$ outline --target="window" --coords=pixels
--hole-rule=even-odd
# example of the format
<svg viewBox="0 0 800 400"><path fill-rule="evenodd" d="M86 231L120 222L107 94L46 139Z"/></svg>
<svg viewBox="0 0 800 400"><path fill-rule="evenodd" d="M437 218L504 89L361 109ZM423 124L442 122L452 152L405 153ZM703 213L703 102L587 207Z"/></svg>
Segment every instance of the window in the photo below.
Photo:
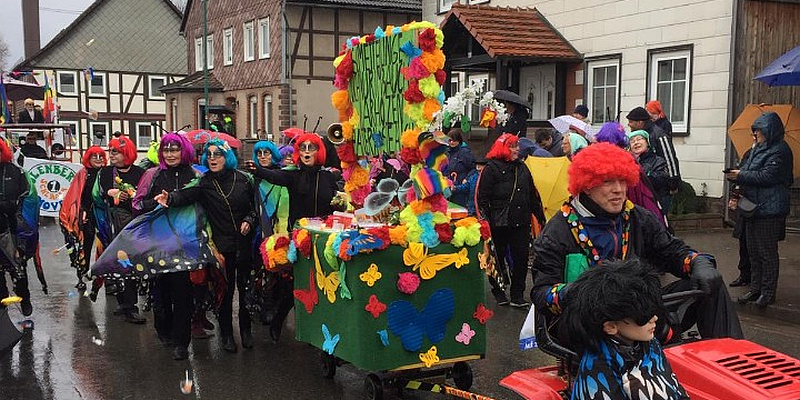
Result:
<svg viewBox="0 0 800 400"><path fill-rule="evenodd" d="M195 38L195 71L203 71L203 49L202 38Z"/></svg>
<svg viewBox="0 0 800 400"><path fill-rule="evenodd" d="M438 0L438 12L440 13L444 13L450 10L452 4L453 4L457 1L455 0Z"/></svg>
<svg viewBox="0 0 800 400"><path fill-rule="evenodd" d="M207 38L207 65L208 69L213 69L214 65L213 39L213 35L208 35Z"/></svg>
<svg viewBox="0 0 800 400"><path fill-rule="evenodd" d="M223 65L233 65L233 32L232 28L228 28L223 31Z"/></svg>
<svg viewBox="0 0 800 400"><path fill-rule="evenodd" d="M154 138L153 133L154 127L151 123L141 122L136 122L136 143L137 149L142 150L147 150L151 142Z"/></svg>
<svg viewBox="0 0 800 400"><path fill-rule="evenodd" d="M450 96L454 95L460 91L460 77L458 73L459 72L451 72L450 87Z"/></svg>
<svg viewBox="0 0 800 400"><path fill-rule="evenodd" d="M166 77L160 76L149 76L149 97L152 99L165 99L164 95L161 93L160 88L166 85L167 81Z"/></svg>
<svg viewBox="0 0 800 400"><path fill-rule="evenodd" d="M587 106L590 111L591 124L595 125L599 125L609 121L615 120L618 114L620 77L619 77L621 57L610 58L591 60L587 61Z"/></svg>
<svg viewBox="0 0 800 400"><path fill-rule="evenodd" d="M178 130L178 108L177 99L173 98L170 101L170 108L171 112L170 119L170 128L173 132Z"/></svg>
<svg viewBox="0 0 800 400"><path fill-rule="evenodd" d="M102 147L106 147L108 143L109 139L109 126L107 122L89 122L89 129L91 136L89 145L94 144L98 145Z"/></svg>
<svg viewBox="0 0 800 400"><path fill-rule="evenodd" d="M204 119L205 105L205 98L201 98L197 100L197 121L196 121L198 129L207 129L206 121Z"/></svg>
<svg viewBox="0 0 800 400"><path fill-rule="evenodd" d="M692 47L680 49L658 50L649 52L648 92L648 99L655 99L659 101L667 118L672 124L674 133L688 133L689 106L691 82L691 69Z"/></svg>
<svg viewBox="0 0 800 400"><path fill-rule="evenodd" d="M259 28L259 59L270 58L270 30L269 17L259 20L258 24Z"/></svg>
<svg viewBox="0 0 800 400"><path fill-rule="evenodd" d="M106 75L103 73L99 73L95 72L93 78L92 76L89 91L89 96L106 96Z"/></svg>
<svg viewBox="0 0 800 400"><path fill-rule="evenodd" d="M254 95L248 98L249 110L249 132L251 138L257 138L257 124L258 120L257 119L258 114L257 113L257 99Z"/></svg>
<svg viewBox="0 0 800 400"><path fill-rule="evenodd" d="M243 46L244 61L253 61L255 58L254 52L255 48L254 28L253 21L249 21L244 24L243 33Z"/></svg>
<svg viewBox="0 0 800 400"><path fill-rule="evenodd" d="M76 72L70 71L58 71L57 74L57 90L59 95L77 95L77 81Z"/></svg>
<svg viewBox="0 0 800 400"><path fill-rule="evenodd" d="M264 128L266 132L266 139L271 141L273 138L272 132L273 124L273 113L272 108L273 104L272 95L268 94L263 96L264 118Z"/></svg>
<svg viewBox="0 0 800 400"><path fill-rule="evenodd" d="M65 130L63 131L64 135L62 144L66 146L67 142L71 144L71 146L75 146L77 142L73 140L81 137L79 130L79 125L77 121L60 120L58 124L69 125L69 133Z"/></svg>
<svg viewBox="0 0 800 400"><path fill-rule="evenodd" d="M477 93L477 99L479 100L489 89L489 79L488 74L481 74L479 75L471 75L469 78L470 85L474 82L478 81L482 81L482 87L480 93ZM470 121L475 122L479 122L482 110L480 106L477 101L470 105L469 114Z"/></svg>

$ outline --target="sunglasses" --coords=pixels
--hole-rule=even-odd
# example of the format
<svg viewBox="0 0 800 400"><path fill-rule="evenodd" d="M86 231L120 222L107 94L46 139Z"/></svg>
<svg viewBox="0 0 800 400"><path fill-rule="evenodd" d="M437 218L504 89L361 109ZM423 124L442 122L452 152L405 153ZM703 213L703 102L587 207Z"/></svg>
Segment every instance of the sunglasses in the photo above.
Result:
<svg viewBox="0 0 800 400"><path fill-rule="evenodd" d="M256 153L258 157L263 157L270 156L271 158L272 153L268 150L258 150Z"/></svg>
<svg viewBox="0 0 800 400"><path fill-rule="evenodd" d="M112 149L108 152L111 153L109 154L116 155L121 153L116 149Z"/></svg>
<svg viewBox="0 0 800 400"><path fill-rule="evenodd" d="M317 145L310 143L303 143L299 145L299 150L301 151L308 152L317 151L318 149Z"/></svg>
<svg viewBox="0 0 800 400"><path fill-rule="evenodd" d="M208 151L207 154L207 158L212 159L214 159L224 157L224 153L221 151L217 151Z"/></svg>
<svg viewBox="0 0 800 400"><path fill-rule="evenodd" d="M181 147L179 146L171 146L163 149L162 150L163 153L177 153L181 151Z"/></svg>
<svg viewBox="0 0 800 400"><path fill-rule="evenodd" d="M90 159L95 160L105 160L105 158L104 154L94 154L90 156Z"/></svg>

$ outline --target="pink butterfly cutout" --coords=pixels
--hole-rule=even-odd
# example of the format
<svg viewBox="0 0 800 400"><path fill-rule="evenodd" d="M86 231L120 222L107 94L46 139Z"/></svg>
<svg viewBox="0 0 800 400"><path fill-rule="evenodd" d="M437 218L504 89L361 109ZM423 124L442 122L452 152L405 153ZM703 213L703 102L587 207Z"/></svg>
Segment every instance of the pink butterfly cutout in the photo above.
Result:
<svg viewBox="0 0 800 400"><path fill-rule="evenodd" d="M469 345L472 338L475 336L476 332L472 329L468 323L463 323L461 332L458 333L455 338L457 342L463 343L465 345Z"/></svg>

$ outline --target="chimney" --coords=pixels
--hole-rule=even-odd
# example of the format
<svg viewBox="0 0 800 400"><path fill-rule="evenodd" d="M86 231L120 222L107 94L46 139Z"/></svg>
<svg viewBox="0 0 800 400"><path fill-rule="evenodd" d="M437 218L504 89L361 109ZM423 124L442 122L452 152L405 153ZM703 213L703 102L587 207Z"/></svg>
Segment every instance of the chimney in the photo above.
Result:
<svg viewBox="0 0 800 400"><path fill-rule="evenodd" d="M24 37L24 57L27 59L34 55L40 48L40 30L39 7L39 0L21 0L22 4L23 29Z"/></svg>

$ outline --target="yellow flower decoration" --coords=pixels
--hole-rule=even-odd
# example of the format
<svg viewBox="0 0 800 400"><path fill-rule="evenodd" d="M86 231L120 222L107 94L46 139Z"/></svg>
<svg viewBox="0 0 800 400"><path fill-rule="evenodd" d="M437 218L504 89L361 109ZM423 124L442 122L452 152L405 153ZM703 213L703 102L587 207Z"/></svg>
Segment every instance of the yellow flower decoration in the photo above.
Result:
<svg viewBox="0 0 800 400"><path fill-rule="evenodd" d="M360 280L366 283L369 287L373 287L377 280L381 279L382 273L378 271L378 266L374 263L370 265L367 271L359 275Z"/></svg>
<svg viewBox="0 0 800 400"><path fill-rule="evenodd" d="M427 352L419 354L419 359L424 363L427 368L429 368L435 364L437 364L440 362L440 358L438 357L437 352L438 351L436 346L432 346Z"/></svg>

